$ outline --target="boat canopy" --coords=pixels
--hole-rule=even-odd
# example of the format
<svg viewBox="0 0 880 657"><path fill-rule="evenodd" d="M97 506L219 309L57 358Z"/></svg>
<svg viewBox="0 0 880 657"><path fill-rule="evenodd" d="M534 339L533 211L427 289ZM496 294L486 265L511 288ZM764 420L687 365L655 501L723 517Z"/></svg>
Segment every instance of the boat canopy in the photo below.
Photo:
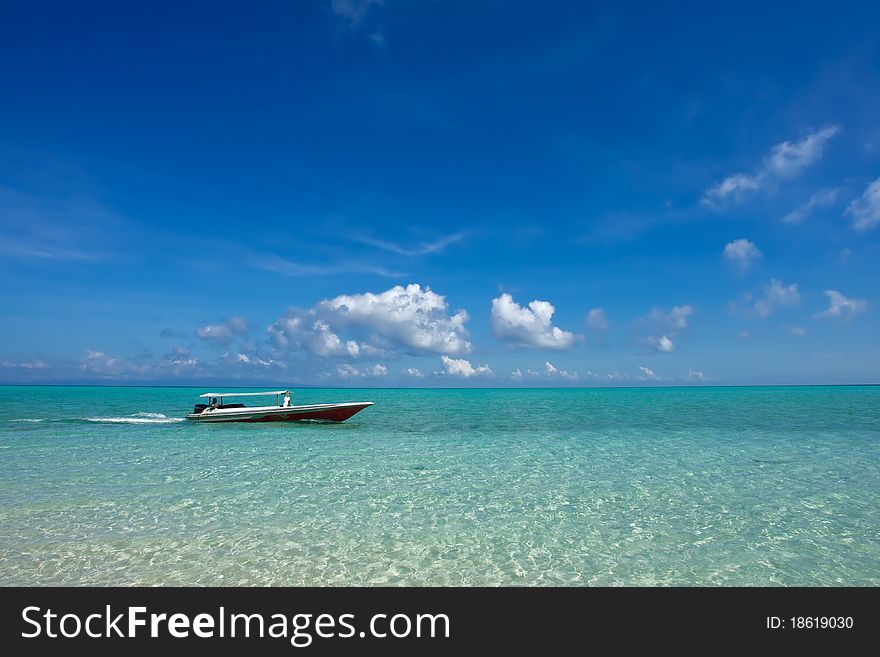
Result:
<svg viewBox="0 0 880 657"><path fill-rule="evenodd" d="M282 390L278 391L256 392L232 392L216 393L212 392L199 395L200 398L202 398L236 396L267 396L287 394L291 391L288 390Z"/></svg>

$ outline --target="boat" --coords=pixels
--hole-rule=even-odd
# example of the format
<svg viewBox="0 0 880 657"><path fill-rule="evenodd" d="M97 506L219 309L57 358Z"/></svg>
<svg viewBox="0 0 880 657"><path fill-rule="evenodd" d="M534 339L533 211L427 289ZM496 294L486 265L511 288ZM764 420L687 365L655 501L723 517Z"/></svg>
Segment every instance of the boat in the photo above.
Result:
<svg viewBox="0 0 880 657"><path fill-rule="evenodd" d="M186 414L185 419L200 422L283 422L298 421L343 422L375 402L354 402L299 405L291 405L291 390L262 392L246 392L204 393L199 398L207 399L209 403L196 403L192 413ZM240 402L226 403L226 398L257 397L259 396L275 396L275 405L248 406Z"/></svg>

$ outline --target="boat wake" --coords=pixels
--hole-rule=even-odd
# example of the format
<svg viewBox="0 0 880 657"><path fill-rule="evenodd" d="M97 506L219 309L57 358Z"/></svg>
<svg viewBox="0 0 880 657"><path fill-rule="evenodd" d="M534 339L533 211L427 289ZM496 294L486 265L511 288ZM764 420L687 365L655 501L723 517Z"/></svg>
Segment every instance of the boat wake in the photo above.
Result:
<svg viewBox="0 0 880 657"><path fill-rule="evenodd" d="M37 423L45 421L43 418L20 418L18 419L14 419L10 420L11 422L24 423Z"/></svg>
<svg viewBox="0 0 880 657"><path fill-rule="evenodd" d="M121 417L98 417L84 418L85 421L99 423L122 424L170 424L184 421L186 418L170 418L161 413L139 412L129 416Z"/></svg>

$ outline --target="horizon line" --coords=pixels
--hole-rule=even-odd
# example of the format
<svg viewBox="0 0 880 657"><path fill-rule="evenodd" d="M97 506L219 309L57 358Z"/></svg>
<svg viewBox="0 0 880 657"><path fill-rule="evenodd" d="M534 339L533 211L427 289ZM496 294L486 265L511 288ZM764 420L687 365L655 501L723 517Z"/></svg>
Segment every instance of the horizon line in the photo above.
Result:
<svg viewBox="0 0 880 657"><path fill-rule="evenodd" d="M800 383L720 384L614 385L572 386L350 386L273 384L261 385L242 385L237 387L247 389L266 388L284 386L291 390L302 389L341 389L364 390L583 390L606 389L668 389L691 388L739 388L818 387L880 387L879 383ZM88 387L111 388L157 388L182 389L198 388L202 385L166 384L75 383L0 383L0 387Z"/></svg>

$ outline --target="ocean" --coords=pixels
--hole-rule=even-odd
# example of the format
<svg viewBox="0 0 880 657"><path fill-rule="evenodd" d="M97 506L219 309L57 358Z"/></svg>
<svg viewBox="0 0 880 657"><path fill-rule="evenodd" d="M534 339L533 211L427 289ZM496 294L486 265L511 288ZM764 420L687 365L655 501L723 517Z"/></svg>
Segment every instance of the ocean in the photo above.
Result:
<svg viewBox="0 0 880 657"><path fill-rule="evenodd" d="M1 585L853 585L880 586L880 387L790 387L575 389L305 389L294 392L293 404L371 400L377 403L343 424L194 424L180 419L192 409L200 389L149 387L6 387L0 387L0 580Z"/></svg>

